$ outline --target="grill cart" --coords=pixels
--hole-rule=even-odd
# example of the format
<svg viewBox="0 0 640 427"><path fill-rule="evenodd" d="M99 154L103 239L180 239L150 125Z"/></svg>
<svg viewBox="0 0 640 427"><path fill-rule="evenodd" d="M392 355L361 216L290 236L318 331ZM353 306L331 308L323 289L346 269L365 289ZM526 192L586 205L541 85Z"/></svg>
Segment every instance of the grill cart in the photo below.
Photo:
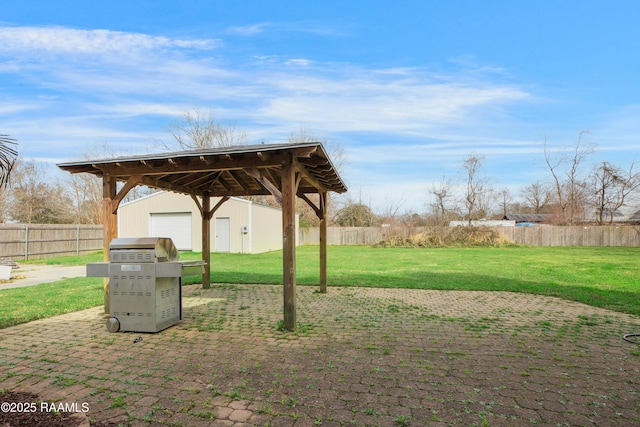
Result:
<svg viewBox="0 0 640 427"><path fill-rule="evenodd" d="M91 263L87 265L87 277L109 277L110 316L107 320L107 329L111 332L125 331L136 332L157 332L178 323L182 318L182 300L181 279L185 276L204 273L204 261L178 261L178 251L170 238L152 238L121 238L113 239L109 247L109 262Z"/></svg>

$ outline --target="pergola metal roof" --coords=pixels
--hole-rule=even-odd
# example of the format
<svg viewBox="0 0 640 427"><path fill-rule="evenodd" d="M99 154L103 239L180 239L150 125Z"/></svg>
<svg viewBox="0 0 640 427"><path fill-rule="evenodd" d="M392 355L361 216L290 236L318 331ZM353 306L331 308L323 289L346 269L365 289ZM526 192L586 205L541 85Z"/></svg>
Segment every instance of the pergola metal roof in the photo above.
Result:
<svg viewBox="0 0 640 427"><path fill-rule="evenodd" d="M295 197L298 196L311 206L320 220L320 292L326 292L326 199L329 192L345 193L347 189L328 156L322 144L317 142L285 144L266 144L193 150L62 163L57 166L71 173L90 173L103 178L103 193L104 257L108 261L110 240L117 237L117 214L119 203L133 187L141 185L190 195L199 208L202 218L202 242L205 270L202 279L204 288L208 288L210 283L210 221L215 211L231 196L273 195L282 206L283 224L283 258L284 326L289 330L295 329L295 283L296 279L295 246ZM105 282L105 311L109 314L109 285ZM210 207L210 197L223 197L215 207ZM318 194L318 204L306 196L312 193ZM116 182L125 182L119 190Z"/></svg>
<svg viewBox="0 0 640 427"><path fill-rule="evenodd" d="M138 184L156 188L198 196L207 193L214 196L244 196L273 194L274 189L280 189L282 166L289 159L293 159L296 169L301 174L297 194L317 193L323 191L346 192L347 188L334 167L321 143L267 144L226 147L121 157L105 159L76 161L58 164L60 168L72 173L86 172L100 176L107 173L119 181L127 181L136 176L140 177Z"/></svg>

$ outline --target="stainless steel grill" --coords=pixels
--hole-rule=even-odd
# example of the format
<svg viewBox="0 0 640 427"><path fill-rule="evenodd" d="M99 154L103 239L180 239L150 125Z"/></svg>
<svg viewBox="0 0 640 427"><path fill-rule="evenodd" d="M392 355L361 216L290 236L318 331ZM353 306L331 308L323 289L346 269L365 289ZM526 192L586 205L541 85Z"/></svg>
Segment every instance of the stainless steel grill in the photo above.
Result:
<svg viewBox="0 0 640 427"><path fill-rule="evenodd" d="M178 323L182 318L182 303L181 278L188 275L202 274L204 269L204 261L178 261L178 251L170 238L123 238L113 239L109 248L109 262L87 264L87 277L109 277L110 316L107 322L107 329L111 332L123 331L140 332L157 332Z"/></svg>

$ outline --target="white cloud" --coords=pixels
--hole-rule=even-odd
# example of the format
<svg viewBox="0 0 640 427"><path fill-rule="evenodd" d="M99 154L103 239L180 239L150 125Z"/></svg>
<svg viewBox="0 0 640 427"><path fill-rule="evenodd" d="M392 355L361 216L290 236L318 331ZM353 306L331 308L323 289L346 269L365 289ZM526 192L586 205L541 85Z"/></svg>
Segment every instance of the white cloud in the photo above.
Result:
<svg viewBox="0 0 640 427"><path fill-rule="evenodd" d="M484 83L473 85L462 82L441 82L425 79L417 72L410 77L378 71L358 70L358 77L350 77L351 69L345 69L343 75L334 74L325 76L274 75L268 83L275 90L259 111L259 115L275 121L287 121L314 127L323 127L338 131L392 132L406 135L427 134L437 128L469 126L496 112L507 105L528 100L532 96L518 87L496 83Z"/></svg>
<svg viewBox="0 0 640 427"><path fill-rule="evenodd" d="M264 32L269 25L265 23L258 23L260 24L255 24L244 26L233 26L228 28L225 32L230 34L234 34L244 36L252 36Z"/></svg>
<svg viewBox="0 0 640 427"><path fill-rule="evenodd" d="M73 53L106 55L114 52L125 53L140 50L170 49L174 48L185 49L208 50L213 49L219 42L209 39L174 39L168 37L97 29L93 30L84 30L60 27L0 27L0 51L11 51L23 53L33 51L43 51L60 54L68 54Z"/></svg>
<svg viewBox="0 0 640 427"><path fill-rule="evenodd" d="M90 31L59 28L24 28L13 33L0 26L0 55L20 64L22 68L4 71L17 79L24 79L32 92L52 95L40 107L37 115L25 115L23 121L10 123L12 135L19 137L25 153L44 158L72 157L93 144L106 143L119 149L126 147L132 152L144 152L149 143L167 138L166 125L193 107L211 109L215 117L247 131L255 141L282 142L292 133L304 127L322 138L340 141L347 159L345 177L351 190L357 192L359 187L383 201L404 202L406 208L420 210L427 181L442 176L445 166L457 168L463 156L475 150L487 156L525 157L533 150L527 141L506 138L498 128L510 120L510 107L532 101L533 94L492 74L475 74L471 80L464 72L434 74L427 69L393 67L372 69L347 63L322 63L302 57L272 56L235 62L224 56L213 57L198 46L215 47L215 41L206 41L201 45L192 41L100 30ZM14 104L33 106L32 93L25 93ZM87 61L84 53L97 55ZM38 55L41 50L56 55Z"/></svg>
<svg viewBox="0 0 640 427"><path fill-rule="evenodd" d="M297 58L295 59L291 59L285 62L286 65L289 65L303 67L307 67L313 64L313 62L307 59L301 58Z"/></svg>
<svg viewBox="0 0 640 427"><path fill-rule="evenodd" d="M0 101L0 115L8 115L22 112L26 111L35 110L42 108L42 104L40 102L18 101L4 99L6 100Z"/></svg>
<svg viewBox="0 0 640 427"><path fill-rule="evenodd" d="M107 116L116 115L124 117L128 117L143 116L147 115L176 117L181 115L193 106L186 104L152 103L137 102L135 103L126 103L110 104L106 105L102 104L91 104L86 106L99 114Z"/></svg>
<svg viewBox="0 0 640 427"><path fill-rule="evenodd" d="M331 25L327 25L309 21L303 22L265 22L242 26L232 26L227 28L224 32L230 34L251 37L267 32L287 32L312 34L320 36L342 36L348 32L345 26Z"/></svg>
<svg viewBox="0 0 640 427"><path fill-rule="evenodd" d="M330 133L347 132L373 132L426 138L449 138L461 129L486 127L487 120L506 113L504 107L532 100L532 96L520 87L495 81L474 79L468 82L463 75L436 75L420 68L393 68L371 69L341 63L319 64L305 58L285 59L264 64L244 64L240 67L196 53L189 56L178 54L182 48L212 48L213 40L186 40L104 30L80 30L56 27L0 27L0 50L18 56L32 54L31 68L37 60L37 50L42 49L63 55L60 59L43 61L35 75L30 67L32 82L56 90L91 95L95 103L118 105L154 105L164 104L209 107L226 106L234 117L261 124L268 123L271 128L287 126L290 132L304 126ZM75 53L98 53L105 54L102 61L87 62L75 57ZM177 49L175 54L162 54L164 48ZM136 50L145 51L144 55L131 54ZM105 55L110 52L123 55Z"/></svg>
<svg viewBox="0 0 640 427"><path fill-rule="evenodd" d="M346 153L348 161L357 162L363 166L380 165L395 166L405 164L412 164L426 158L431 163L453 162L458 163L466 156L475 151L482 155L493 159L503 156L519 157L540 155L541 151L540 147L531 142L503 141L473 141L462 138L458 141L443 142L407 143L403 144L391 143L381 144L373 146L369 145L364 145L356 147L349 147Z"/></svg>

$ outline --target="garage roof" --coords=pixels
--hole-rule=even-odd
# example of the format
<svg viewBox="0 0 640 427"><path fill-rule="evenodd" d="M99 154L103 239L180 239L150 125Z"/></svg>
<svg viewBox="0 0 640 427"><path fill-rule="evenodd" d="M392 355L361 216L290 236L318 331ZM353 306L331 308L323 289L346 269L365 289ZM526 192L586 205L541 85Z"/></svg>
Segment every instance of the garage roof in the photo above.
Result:
<svg viewBox="0 0 640 427"><path fill-rule="evenodd" d="M282 165L291 159L299 176L298 194L324 192L344 193L348 190L328 156L322 144L318 142L303 143L249 145L119 157L107 159L78 161L58 164L61 169L73 173L87 172L100 176L109 175L120 181L128 182L132 177L137 183L151 187L198 196L205 194L217 196L241 196L273 194L273 190L280 191L281 183Z"/></svg>

